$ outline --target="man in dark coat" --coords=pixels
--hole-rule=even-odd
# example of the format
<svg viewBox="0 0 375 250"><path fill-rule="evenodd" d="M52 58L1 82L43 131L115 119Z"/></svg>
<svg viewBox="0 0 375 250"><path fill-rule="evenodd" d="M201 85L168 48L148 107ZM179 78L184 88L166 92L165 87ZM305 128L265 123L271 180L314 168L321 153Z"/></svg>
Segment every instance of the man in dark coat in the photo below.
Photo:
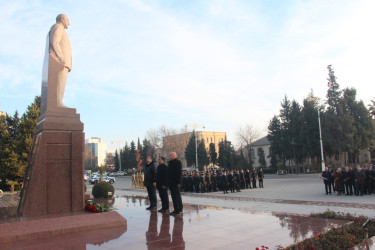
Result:
<svg viewBox="0 0 375 250"><path fill-rule="evenodd" d="M322 176L325 186L326 195L327 195L332 193L331 186L332 173L330 172L328 168L325 168L325 171L322 172Z"/></svg>
<svg viewBox="0 0 375 250"><path fill-rule="evenodd" d="M148 195L150 202L150 206L145 209L150 210L156 209L157 202L156 193L155 186L156 188L156 178L157 170L151 157L149 156L148 155L146 162L146 164L144 172L144 185L147 189Z"/></svg>
<svg viewBox="0 0 375 250"><path fill-rule="evenodd" d="M177 158L177 154L175 152L171 152L169 155L170 160L168 166L168 183L171 194L172 199L174 208L174 211L169 214L174 216L182 214L183 210L183 206L181 196L180 190L181 184L182 171L182 167L181 160L180 162Z"/></svg>
<svg viewBox="0 0 375 250"><path fill-rule="evenodd" d="M168 181L168 168L165 164L165 158L161 156L158 160L157 175L156 184L157 182L157 187L161 201L162 205L162 207L158 212L164 213L168 211L169 211L169 200L167 191Z"/></svg>

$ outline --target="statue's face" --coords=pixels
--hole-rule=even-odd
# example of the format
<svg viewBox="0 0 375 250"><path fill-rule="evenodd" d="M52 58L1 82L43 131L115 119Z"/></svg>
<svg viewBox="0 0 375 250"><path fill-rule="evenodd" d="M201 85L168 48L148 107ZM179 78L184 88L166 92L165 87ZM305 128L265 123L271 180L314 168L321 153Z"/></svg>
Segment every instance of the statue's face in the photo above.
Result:
<svg viewBox="0 0 375 250"><path fill-rule="evenodd" d="M62 25L63 24L65 29L68 29L69 24L70 26L69 19L66 15L64 15L61 20L62 21Z"/></svg>

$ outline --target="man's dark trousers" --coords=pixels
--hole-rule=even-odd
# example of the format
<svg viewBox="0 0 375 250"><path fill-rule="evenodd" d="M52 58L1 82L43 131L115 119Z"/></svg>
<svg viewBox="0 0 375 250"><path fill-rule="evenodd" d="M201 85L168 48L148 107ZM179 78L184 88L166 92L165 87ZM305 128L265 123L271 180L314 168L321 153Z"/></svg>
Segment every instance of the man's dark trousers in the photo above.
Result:
<svg viewBox="0 0 375 250"><path fill-rule="evenodd" d="M157 203L157 200L155 187L151 186L148 186L147 189L148 194L150 202L150 207L156 207Z"/></svg>
<svg viewBox="0 0 375 250"><path fill-rule="evenodd" d="M169 210L169 201L168 197L167 188L163 189L164 188L158 188L159 195L161 200L162 206L161 210Z"/></svg>
<svg viewBox="0 0 375 250"><path fill-rule="evenodd" d="M176 185L172 185L174 186L169 186L174 207L174 211L178 212L182 212L183 211L182 198L181 200L180 188Z"/></svg>

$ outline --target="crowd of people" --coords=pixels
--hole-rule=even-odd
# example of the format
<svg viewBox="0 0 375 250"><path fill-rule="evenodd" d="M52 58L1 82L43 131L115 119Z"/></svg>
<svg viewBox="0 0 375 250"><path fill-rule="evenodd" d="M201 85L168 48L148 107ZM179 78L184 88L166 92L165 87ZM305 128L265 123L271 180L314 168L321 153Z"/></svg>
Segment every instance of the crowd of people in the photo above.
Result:
<svg viewBox="0 0 375 250"><path fill-rule="evenodd" d="M220 191L226 194L229 190L231 193L236 192L241 192L241 189L248 189L257 188L257 179L259 188L263 188L263 182L264 176L262 168L258 171L254 168L253 170L229 170L231 171L221 170L201 171L185 172L183 173L181 190L184 192L192 192L199 193L216 192Z"/></svg>
<svg viewBox="0 0 375 250"><path fill-rule="evenodd" d="M358 164L356 168L349 167L341 168L337 168L335 171L331 168L326 168L323 172L321 177L324 181L326 195L330 194L331 196L332 192L337 192L337 195L354 195L358 196L369 195L373 193L375 189L375 165L373 165L362 167Z"/></svg>

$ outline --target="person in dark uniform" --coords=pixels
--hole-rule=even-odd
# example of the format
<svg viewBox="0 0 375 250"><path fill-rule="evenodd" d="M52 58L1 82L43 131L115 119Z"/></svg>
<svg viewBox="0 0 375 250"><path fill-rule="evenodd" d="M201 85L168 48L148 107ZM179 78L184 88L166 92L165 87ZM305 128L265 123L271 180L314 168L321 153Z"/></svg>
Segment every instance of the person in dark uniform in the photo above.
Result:
<svg viewBox="0 0 375 250"><path fill-rule="evenodd" d="M351 195L355 194L356 190L355 192L356 189L355 184L355 172L352 167L349 167L349 191L352 190L354 191L349 193L351 194L349 195Z"/></svg>
<svg viewBox="0 0 375 250"><path fill-rule="evenodd" d="M232 194L234 191L234 175L233 170L229 173L228 174L228 179L229 187Z"/></svg>
<svg viewBox="0 0 375 250"><path fill-rule="evenodd" d="M168 166L168 182L174 207L174 211L169 214L174 216L182 214L183 210L183 206L182 201L180 190L182 174L182 167L181 160L180 162L177 158L177 154L175 152L171 152L169 155L170 160Z"/></svg>
<svg viewBox="0 0 375 250"><path fill-rule="evenodd" d="M215 170L212 174L211 178L212 184L212 192L217 192L218 181L218 177L216 172Z"/></svg>
<svg viewBox="0 0 375 250"><path fill-rule="evenodd" d="M189 172L188 177L188 191L190 192L194 192L194 188L193 177L191 172Z"/></svg>
<svg viewBox="0 0 375 250"><path fill-rule="evenodd" d="M260 168L260 170L258 172L258 176L259 188L264 188L263 183L264 176L262 168Z"/></svg>
<svg viewBox="0 0 375 250"><path fill-rule="evenodd" d="M257 173L255 168L254 167L251 173L251 176L252 180L253 188L257 188L256 183L256 181Z"/></svg>
<svg viewBox="0 0 375 250"><path fill-rule="evenodd" d="M358 164L357 168L356 177L356 196L363 196L363 192L365 177L365 175L361 167Z"/></svg>
<svg viewBox="0 0 375 250"><path fill-rule="evenodd" d="M221 179L222 189L224 194L228 193L228 188L229 184L228 180L227 171L224 171L222 175L221 174Z"/></svg>
<svg viewBox="0 0 375 250"><path fill-rule="evenodd" d="M150 206L145 209L150 210L156 209L157 202L156 193L155 186L156 188L156 180L157 170L151 157L149 155L146 160L146 164L144 174L144 185L147 189L148 195L150 202Z"/></svg>
<svg viewBox="0 0 375 250"><path fill-rule="evenodd" d="M239 180L240 187L241 189L245 189L246 185L245 178L245 174L243 168L240 172L240 177L239 175L240 182Z"/></svg>
<svg viewBox="0 0 375 250"><path fill-rule="evenodd" d="M194 174L193 179L194 187L194 191L197 193L201 192L200 191L200 177L199 172L195 171Z"/></svg>
<svg viewBox="0 0 375 250"><path fill-rule="evenodd" d="M162 207L158 212L164 213L168 211L169 211L169 201L167 189L168 183L168 168L165 164L165 158L161 156L158 160L157 175L156 181L158 190L162 205Z"/></svg>
<svg viewBox="0 0 375 250"><path fill-rule="evenodd" d="M251 190L250 177L250 172L248 168L245 173L245 185L246 189L250 188Z"/></svg>
<svg viewBox="0 0 375 250"><path fill-rule="evenodd" d="M329 171L327 167L326 166L325 171L322 172L322 176L321 176L323 179L325 187L326 195L330 194L332 193L331 186L331 181L330 181L332 177L332 175L330 171Z"/></svg>
<svg viewBox="0 0 375 250"><path fill-rule="evenodd" d="M240 180L240 174L239 170L238 170L234 172L234 179L233 177L234 182L234 186L237 192L241 192L240 189L240 184L239 186Z"/></svg>

